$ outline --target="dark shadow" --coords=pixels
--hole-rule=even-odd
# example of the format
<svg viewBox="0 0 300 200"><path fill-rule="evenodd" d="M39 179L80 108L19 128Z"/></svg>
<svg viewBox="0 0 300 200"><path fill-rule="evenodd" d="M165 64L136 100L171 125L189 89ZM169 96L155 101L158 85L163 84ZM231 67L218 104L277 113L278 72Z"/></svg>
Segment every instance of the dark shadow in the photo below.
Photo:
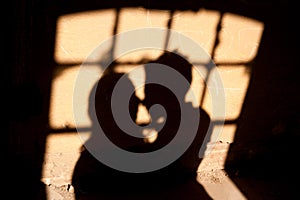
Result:
<svg viewBox="0 0 300 200"><path fill-rule="evenodd" d="M41 180L45 149L46 138L49 131L48 121L51 89L52 75L54 67L53 56L55 40L56 22L56 18L52 15L48 15L46 5L40 2L34 0L30 1L11 1L6 8L6 14L10 16L4 19L5 35L6 47L5 64L7 71L5 71L5 84L9 91L5 97L6 101L5 118L4 143L7 145L5 149L5 161L3 161L5 168L5 185L3 190L10 199L21 199L42 200L46 199L46 189L45 185Z"/></svg>
<svg viewBox="0 0 300 200"><path fill-rule="evenodd" d="M299 180L299 165L296 161L299 154L299 149L298 142L300 138L300 103L299 87L300 83L298 78L299 64L298 58L299 32L295 29L294 25L297 21L294 16L295 10L292 3L277 2L269 9L268 14L269 18L264 21L265 26L258 53L252 65L251 79L240 116L237 122L237 128L234 141L230 146L225 168L231 178L248 199L292 199L298 196L298 188L292 180Z"/></svg>
<svg viewBox="0 0 300 200"><path fill-rule="evenodd" d="M200 184L196 181L197 169L201 160L198 156L199 151L209 125L210 120L208 115L204 110L200 109L201 118L196 136L191 145L183 155L174 162L163 168L155 171L144 173L128 173L117 170L103 164L94 157L88 150L84 148L74 170L72 183L75 189L76 199L94 199L98 198L109 199L175 199L211 199ZM167 117L164 126L158 133L157 139L152 143L148 143L142 138L137 138L124 133L118 126L114 120L111 108L111 96L116 83L123 76L127 74L115 73L111 71L103 76L96 85L95 106L97 121L92 123L99 123L107 137L116 145L128 151L142 153L155 151L163 147L169 143L176 134L181 118L181 114L179 101L184 101L184 97L189 88L182 88L179 100L168 88L155 84L147 84L145 90L145 100L142 102L133 94L130 100L129 109L132 120L136 120L139 103L142 103L148 108L155 104L160 104L166 109ZM190 82L192 77L191 74L192 65L187 62L184 58L174 53L165 53L158 59L152 62L167 65L177 70ZM150 64L146 66L146 79L152 76L158 76L158 74L153 74L152 67L157 67ZM185 109L199 109L192 107L192 104L183 102ZM93 132L86 144L95 140L94 136L99 133ZM161 116L151 116L152 122L155 122ZM134 87L130 80L126 78L128 84ZM151 123L154 129L156 128L155 123ZM186 132L186 138L191 133ZM170 76L168 73L162 76Z"/></svg>

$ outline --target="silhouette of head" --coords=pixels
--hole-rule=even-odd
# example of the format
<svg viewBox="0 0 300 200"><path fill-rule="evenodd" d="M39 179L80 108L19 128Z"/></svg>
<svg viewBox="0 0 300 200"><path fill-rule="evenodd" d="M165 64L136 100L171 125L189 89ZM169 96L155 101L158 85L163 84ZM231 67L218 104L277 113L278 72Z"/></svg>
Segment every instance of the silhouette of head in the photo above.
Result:
<svg viewBox="0 0 300 200"><path fill-rule="evenodd" d="M132 87L132 91L134 91L134 86L131 81L126 74L122 73L118 73L110 72L111 73L104 74L98 82L94 87L95 95L94 97L95 105L96 118L92 119L94 124L99 123L103 131L110 140L116 145L120 147L125 149L140 142L138 138L133 137L123 132L119 127L114 118L111 105L112 99L112 95L115 87L117 83L121 78L125 81L128 86ZM131 118L135 122L137 117L138 107L140 101L137 96L133 93L130 99L128 107ZM90 98L90 102L93 101L92 96L91 94ZM92 110L90 107L90 113Z"/></svg>
<svg viewBox="0 0 300 200"><path fill-rule="evenodd" d="M158 74L151 69L156 67L160 67L159 65L155 65L155 63L165 65L175 70L179 73L186 79L189 84L187 85L180 85L180 87L175 79L172 83L179 89L177 92L177 99L171 90L163 86L158 84L146 84L144 89L145 95L144 103L147 108L151 107L154 103L167 104L176 103L175 98L178 101L183 101L186 94L192 81L192 64L189 63L184 56L175 51L173 52L165 52L157 59L151 62L145 67L146 79L153 80ZM165 76L167 80L172 78L170 74L158 75L161 76Z"/></svg>

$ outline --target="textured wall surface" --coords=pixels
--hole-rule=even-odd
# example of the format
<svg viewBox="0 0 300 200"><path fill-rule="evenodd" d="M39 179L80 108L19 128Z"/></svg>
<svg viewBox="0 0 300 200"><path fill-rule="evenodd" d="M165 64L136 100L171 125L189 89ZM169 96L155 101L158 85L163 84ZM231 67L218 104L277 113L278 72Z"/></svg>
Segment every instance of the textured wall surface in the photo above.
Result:
<svg viewBox="0 0 300 200"><path fill-rule="evenodd" d="M206 86L215 80L211 72L203 65L200 73L193 67L191 88L195 91L195 99L189 92L185 99L195 107L201 107L209 114L213 129L220 131L217 137L211 138L208 144L212 151L207 152L198 169L198 182L213 199L253 199L257 196L269 199L292 196L295 190L289 183L285 184L286 176L281 176L275 181L270 177L278 170L288 171L290 165L298 151L296 142L299 138L299 80L296 73L298 66L297 53L297 35L295 19L296 8L288 1L266 2L230 1L226 3L220 2L175 1L171 3L156 1L119 1L105 2L89 0L85 2L75 1L71 4L64 1L44 2L34 0L27 2L11 2L12 18L8 20L9 39L11 44L7 51L9 55L10 77L9 84L11 91L8 130L9 157L12 161L10 169L13 176L10 181L21 180L23 187L19 192L31 199L76 199L72 182L73 170L83 150L82 145L89 139L92 125L88 115L88 99L93 85L89 81L81 91L84 112L79 124L75 124L73 103L74 99L74 90L81 65L93 51L97 47L115 35L140 28L154 28L171 29L189 38L206 51L216 65L215 69L223 84L223 88L211 88ZM148 60L155 60L163 51L156 49L141 49L118 58L117 72L128 72ZM224 90L225 98L225 106L224 121L214 114L213 96L210 91ZM139 123L149 123L149 112L140 104L137 118ZM121 47L116 39L107 55L97 55L104 60L118 52ZM144 81L146 73L142 71L130 79L135 85ZM90 64L90 73L99 75L99 65L98 60ZM168 35L161 43L161 48L173 45ZM179 48L179 52L192 59L193 53ZM142 87L137 89L137 96L142 100L145 95ZM86 133L78 135L76 128ZM194 188L189 185L181 188ZM200 192L200 196L206 192Z"/></svg>

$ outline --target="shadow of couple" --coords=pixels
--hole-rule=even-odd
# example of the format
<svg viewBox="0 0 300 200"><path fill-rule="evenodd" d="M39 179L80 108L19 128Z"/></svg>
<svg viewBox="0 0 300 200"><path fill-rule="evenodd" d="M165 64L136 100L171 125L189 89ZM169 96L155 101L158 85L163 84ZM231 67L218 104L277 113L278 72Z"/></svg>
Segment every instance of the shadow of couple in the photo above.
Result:
<svg viewBox="0 0 300 200"><path fill-rule="evenodd" d="M188 147L174 162L160 169L145 173L131 173L118 170L108 166L97 160L85 146L96 141L99 149L107 148L95 139L97 133L93 132L91 136L83 147L80 157L77 162L74 171L72 179L72 184L75 190L76 199L194 199L211 199L202 186L196 180L197 170L201 160L198 155L201 146L207 133L210 122L210 118L203 108L193 106L191 102L185 102L185 97L190 87L192 80L192 65L181 55L176 52L165 52L157 59L144 65L146 77L146 83L144 87L145 98L141 101L136 95L134 86L127 74L109 71L108 73L104 73L95 86L95 96L91 95L95 103L96 121L92 122L100 125L107 138L115 145L126 151L142 154L156 151L171 143L180 128L184 131L184 138L179 139L172 150L177 151L185 145L185 138L192 137L193 139ZM139 105L142 104L150 111L151 123L147 124L139 124L141 137L135 137L124 132L118 125L114 118L114 114L112 110L112 103L113 92L117 84L122 79L122 85L127 85L134 94L130 96L127 108L132 122L136 122L138 114ZM160 112L151 112L151 106L158 104L163 107L167 117ZM159 69L162 65L167 66L177 71L174 74L167 71L159 74ZM191 124L195 118L193 113L199 113L200 119L195 124ZM163 83L168 83L167 87L161 84L156 84L155 81L159 81ZM117 102L123 101L122 94L118 94L119 98ZM179 81L178 76L184 77L186 82ZM167 155L161 155L160 159L167 159ZM186 121L184 129L182 129L181 124ZM149 143L149 137L156 138ZM145 136L147 131L153 134ZM195 135L188 135L195 131ZM196 130L191 127L196 125ZM175 87L177 92L172 91Z"/></svg>

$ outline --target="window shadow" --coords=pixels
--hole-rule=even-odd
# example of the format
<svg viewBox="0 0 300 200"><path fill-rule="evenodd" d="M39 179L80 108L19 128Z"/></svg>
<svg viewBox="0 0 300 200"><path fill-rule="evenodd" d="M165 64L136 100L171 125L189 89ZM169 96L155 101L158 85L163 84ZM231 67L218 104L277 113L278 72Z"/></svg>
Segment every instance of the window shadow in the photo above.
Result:
<svg viewBox="0 0 300 200"><path fill-rule="evenodd" d="M164 1L100 1L96 0L80 1L52 1L24 0L19 2L12 1L7 8L11 11L11 17L4 20L9 44L7 49L8 57L6 57L9 74L8 88L11 93L8 98L9 106L4 124L5 128L5 140L8 144L7 172L11 175L7 184L10 188L17 185L17 192L12 192L10 198L37 199L42 200L47 198L44 184L40 181L46 145L46 138L49 133L64 133L76 129L55 130L49 127L49 114L51 90L51 85L56 69L62 70L82 63L56 63L54 59L54 51L56 32L56 23L59 16L82 11L112 8L119 9L125 7L143 7L149 9L169 10L171 14L174 10L197 11L202 8L219 11L221 13L229 12L259 20L265 24L264 34L255 61L248 63L219 63L234 66L244 64L251 68L251 79L241 114L238 118L230 121L225 121L225 124L237 124L237 129L234 141L230 146L225 168L234 182L247 198L280 199L294 196L297 189L290 181L290 177L298 177L296 162L298 154L297 141L299 141L299 91L298 66L298 31L296 31L297 18L293 16L297 12L297 7L290 1L263 2L255 1L175 1L171 3ZM107 197L116 193L116 189L122 191L116 196L126 194L132 198L147 197L152 198L155 193L149 192L149 187L162 197L169 198L171 194L176 197L183 197L187 193L191 196L209 198L202 186L194 181L179 180L186 176L171 176L172 173L178 175L183 171L179 161L166 168L153 173L145 174L129 174L116 171L100 163L84 149L74 172L74 183L77 195L87 195L84 197L98 198L94 192L89 197L89 191L97 191L100 187L104 189L98 194ZM127 144L117 140L114 135L110 135L111 139L117 144L130 149L127 145L133 141L140 148L131 151L141 152L150 151L140 147L143 143L139 140L122 136ZM172 136L163 139L160 145L147 145L147 148L157 149L168 142ZM215 44L212 55L219 43L218 36L221 27L217 27ZM168 108L168 102L164 102L161 98L157 99ZM195 163L199 164L202 160L194 159ZM154 92L150 92L151 100ZM121 76L114 73L113 77ZM136 193L131 193L133 187ZM141 182L146 183L144 188ZM180 179L171 180L175 177ZM166 93L165 89L161 90Z"/></svg>

